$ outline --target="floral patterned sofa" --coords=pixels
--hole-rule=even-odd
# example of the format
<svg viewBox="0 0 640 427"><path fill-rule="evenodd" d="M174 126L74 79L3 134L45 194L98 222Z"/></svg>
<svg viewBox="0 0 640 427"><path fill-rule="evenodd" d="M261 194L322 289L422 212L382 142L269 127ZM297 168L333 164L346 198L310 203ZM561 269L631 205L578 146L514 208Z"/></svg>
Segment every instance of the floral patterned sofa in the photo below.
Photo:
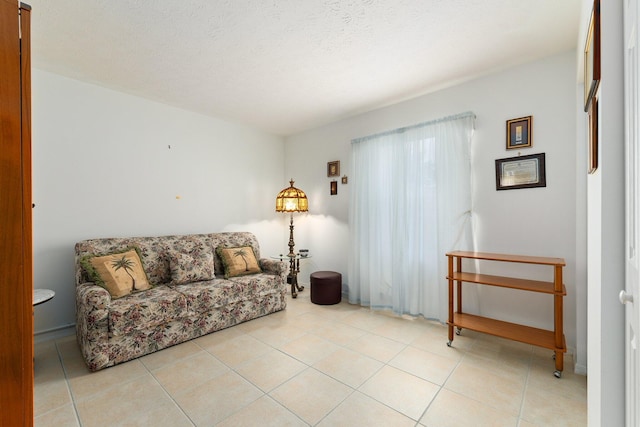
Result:
<svg viewBox="0 0 640 427"><path fill-rule="evenodd" d="M277 260L261 259L258 241L252 233L243 232L217 233L174 236L90 239L75 244L76 276L76 334L83 358L91 371L97 371L227 327L284 309L286 305L286 266ZM150 286L147 290L135 291L115 299L108 290L92 281L91 271L87 271L85 260L104 255L125 251L132 248L137 251ZM261 272L225 278L225 268L218 252L219 248L234 248L251 247L255 255L255 261ZM194 262L198 258L211 260L204 263Z"/></svg>

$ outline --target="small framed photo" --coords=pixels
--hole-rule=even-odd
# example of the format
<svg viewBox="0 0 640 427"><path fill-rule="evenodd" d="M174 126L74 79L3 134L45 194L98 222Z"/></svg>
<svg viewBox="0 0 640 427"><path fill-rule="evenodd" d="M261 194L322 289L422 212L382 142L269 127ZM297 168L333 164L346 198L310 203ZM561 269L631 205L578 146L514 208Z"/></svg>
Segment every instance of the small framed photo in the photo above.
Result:
<svg viewBox="0 0 640 427"><path fill-rule="evenodd" d="M593 3L584 50L584 111L587 113L592 104L591 101L597 92L601 77L601 40L600 17L600 0L594 0Z"/></svg>
<svg viewBox="0 0 640 427"><path fill-rule="evenodd" d="M327 163L327 176L330 177L339 176L340 174L340 161L333 161Z"/></svg>
<svg viewBox="0 0 640 427"><path fill-rule="evenodd" d="M528 188L541 187L546 187L545 153L536 154L495 160L496 180L496 190L504 190Z"/></svg>
<svg viewBox="0 0 640 427"><path fill-rule="evenodd" d="M338 190L337 181L331 181L330 184L330 195L336 195L338 194Z"/></svg>
<svg viewBox="0 0 640 427"><path fill-rule="evenodd" d="M506 149L514 149L530 147L532 146L532 116L525 117L509 120L506 123Z"/></svg>
<svg viewBox="0 0 640 427"><path fill-rule="evenodd" d="M343 177L342 175L341 182L343 184L347 184L348 182L348 178L345 174Z"/></svg>

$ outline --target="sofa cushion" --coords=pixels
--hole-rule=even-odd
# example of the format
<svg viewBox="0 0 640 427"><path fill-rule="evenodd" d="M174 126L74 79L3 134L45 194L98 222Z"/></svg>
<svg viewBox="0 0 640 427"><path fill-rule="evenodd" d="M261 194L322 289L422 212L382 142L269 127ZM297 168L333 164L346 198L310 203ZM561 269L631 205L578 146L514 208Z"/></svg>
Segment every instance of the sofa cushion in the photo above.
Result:
<svg viewBox="0 0 640 427"><path fill-rule="evenodd" d="M187 301L184 295L164 285L160 285L146 291L132 294L113 301L109 307L109 332L114 336L125 335L137 330L148 330L159 325L188 316Z"/></svg>
<svg viewBox="0 0 640 427"><path fill-rule="evenodd" d="M168 252L171 274L171 284L174 285L212 279L214 272L214 257L211 248L206 248L209 250L200 250L189 253L172 250Z"/></svg>
<svg viewBox="0 0 640 427"><path fill-rule="evenodd" d="M259 274L230 278L229 281L236 283L236 286L241 286L242 291L244 294L244 299L259 298L269 294L286 292L286 286L282 286L282 279L276 275L264 273Z"/></svg>
<svg viewBox="0 0 640 427"><path fill-rule="evenodd" d="M224 266L225 278L235 277L245 275L258 273L262 272L256 258L253 250L251 246L229 248L225 247L217 247L216 252L221 259Z"/></svg>
<svg viewBox="0 0 640 427"><path fill-rule="evenodd" d="M203 281L179 285L172 288L185 296L188 308L191 314L201 314L237 301L242 297L242 293L238 285L228 280L220 279L215 279L208 281Z"/></svg>
<svg viewBox="0 0 640 427"><path fill-rule="evenodd" d="M83 258L81 262L90 278L97 284L107 289L112 298L120 298L132 292L146 290L152 288L149 283L140 258L136 249L132 248L127 251L99 256L88 256Z"/></svg>
<svg viewBox="0 0 640 427"><path fill-rule="evenodd" d="M240 301L244 301L262 297L269 294L280 293L282 289L280 277L270 274L255 274L227 279L216 279L174 286L173 289L185 296L189 309L192 314L201 314L219 308L231 305Z"/></svg>

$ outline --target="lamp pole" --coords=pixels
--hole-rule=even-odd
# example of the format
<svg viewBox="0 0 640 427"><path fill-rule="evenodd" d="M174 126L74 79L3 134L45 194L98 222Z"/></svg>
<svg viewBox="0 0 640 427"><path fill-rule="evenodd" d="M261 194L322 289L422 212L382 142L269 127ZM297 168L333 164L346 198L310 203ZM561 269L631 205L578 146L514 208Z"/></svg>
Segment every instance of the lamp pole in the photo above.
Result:
<svg viewBox="0 0 640 427"><path fill-rule="evenodd" d="M289 245L289 252L288 256L290 259L290 269L288 277L291 287L292 297L295 298L298 296L296 291L302 291L305 287L298 284L297 276L299 272L299 260L294 251L294 247L295 245L293 235L294 226L293 223L293 211L290 214L290 233L288 247Z"/></svg>
<svg viewBox="0 0 640 427"><path fill-rule="evenodd" d="M290 227L289 225L290 231L289 241L288 244L289 248L289 252L288 256L291 257L295 257L294 248L295 244L294 241L293 232L294 228L293 221L293 212L291 212L290 215Z"/></svg>

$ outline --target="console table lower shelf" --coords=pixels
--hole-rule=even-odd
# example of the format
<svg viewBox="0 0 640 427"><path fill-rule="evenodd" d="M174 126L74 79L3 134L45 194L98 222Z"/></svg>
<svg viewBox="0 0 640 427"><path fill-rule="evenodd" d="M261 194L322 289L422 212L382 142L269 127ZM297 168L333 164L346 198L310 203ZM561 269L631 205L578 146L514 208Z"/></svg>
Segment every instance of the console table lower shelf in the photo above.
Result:
<svg viewBox="0 0 640 427"><path fill-rule="evenodd" d="M546 330L502 321L470 314L464 313L455 313L453 322L448 322L449 325L457 328L456 335L463 329L467 329L511 340L546 348L552 350L556 350L554 331ZM563 335L563 348L566 348L566 346ZM450 339L447 344L449 346L453 345Z"/></svg>

